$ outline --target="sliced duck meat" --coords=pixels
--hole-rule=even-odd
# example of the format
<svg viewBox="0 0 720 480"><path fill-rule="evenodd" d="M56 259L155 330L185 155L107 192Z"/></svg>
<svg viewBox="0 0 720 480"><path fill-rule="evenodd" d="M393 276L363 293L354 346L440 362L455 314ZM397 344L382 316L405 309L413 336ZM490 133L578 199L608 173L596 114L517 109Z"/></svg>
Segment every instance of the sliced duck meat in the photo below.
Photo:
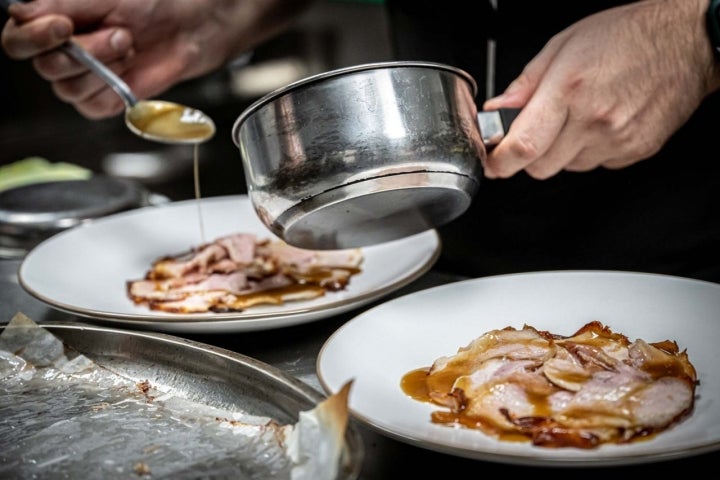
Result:
<svg viewBox="0 0 720 480"><path fill-rule="evenodd" d="M437 358L430 368L409 371L401 385L417 384L417 376L424 373L422 395L417 394L417 386L410 395L448 409L432 413L431 422L474 428L501 439L515 440L523 438L537 446L591 448L607 443L620 444L663 431L688 417L693 411L698 376L686 352L672 339L650 344L641 338L634 341L595 320L585 325L574 334L566 337L526 326L521 329L507 328L486 332L454 355Z"/></svg>
<svg viewBox="0 0 720 480"><path fill-rule="evenodd" d="M363 256L360 249L332 251L316 251L299 249L276 240L262 239L247 233L234 233L202 245L190 251L162 257L153 262L143 278L128 281L126 286L129 299L139 305L145 305L153 310L182 313L242 311L252 306L264 304L281 304L291 301L309 300L323 295L328 291L343 291L349 284L352 276L360 273Z"/></svg>

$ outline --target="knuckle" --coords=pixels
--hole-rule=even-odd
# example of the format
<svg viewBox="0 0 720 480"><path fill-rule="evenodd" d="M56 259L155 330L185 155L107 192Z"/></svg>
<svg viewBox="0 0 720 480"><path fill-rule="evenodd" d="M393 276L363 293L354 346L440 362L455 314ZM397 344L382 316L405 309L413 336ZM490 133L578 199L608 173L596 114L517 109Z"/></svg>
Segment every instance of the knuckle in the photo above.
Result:
<svg viewBox="0 0 720 480"><path fill-rule="evenodd" d="M531 138L524 134L520 134L515 137L515 139L507 144L507 148L510 156L526 163L530 163L534 161L539 157L540 153L538 146L533 142Z"/></svg>
<svg viewBox="0 0 720 480"><path fill-rule="evenodd" d="M582 159L577 159L566 166L565 170L573 172L585 172L593 170L597 166L595 162L592 162L588 160Z"/></svg>
<svg viewBox="0 0 720 480"><path fill-rule="evenodd" d="M85 96L83 87L80 81L73 79L68 80L62 80L53 82L53 90L56 96L62 100L71 103L80 100Z"/></svg>
<svg viewBox="0 0 720 480"><path fill-rule="evenodd" d="M545 180L557 174L561 170L556 167L549 165L545 162L537 162L529 165L525 168L526 173L531 177L537 180Z"/></svg>
<svg viewBox="0 0 720 480"><path fill-rule="evenodd" d="M3 49L10 58L16 60L22 60L26 59L26 56L22 54L20 47L13 37L10 36L3 33L0 42Z"/></svg>
<svg viewBox="0 0 720 480"><path fill-rule="evenodd" d="M515 174L519 169L508 162L504 161L500 158L494 158L487 161L485 168L486 171L492 174L493 177L500 178L507 178Z"/></svg>
<svg viewBox="0 0 720 480"><path fill-rule="evenodd" d="M658 138L654 137L641 142L635 151L631 152L631 156L636 159L642 159L647 158L654 155L660 151L663 146L664 142Z"/></svg>
<svg viewBox="0 0 720 480"><path fill-rule="evenodd" d="M124 109L124 105L120 99L113 94L109 95L110 92L106 92L106 94L98 95L78 104L78 108L82 108L84 113L88 118L95 119L101 119L110 117L121 113Z"/></svg>
<svg viewBox="0 0 720 480"><path fill-rule="evenodd" d="M488 158L486 163L488 168L499 178L507 178L512 176L535 161L539 156L537 146L525 137L521 135L517 135L513 138L507 137Z"/></svg>
<svg viewBox="0 0 720 480"><path fill-rule="evenodd" d="M33 59L33 66L40 76L46 80L51 81L58 80L67 74L69 65L69 62L67 58L63 53L57 52L51 52L39 55Z"/></svg>

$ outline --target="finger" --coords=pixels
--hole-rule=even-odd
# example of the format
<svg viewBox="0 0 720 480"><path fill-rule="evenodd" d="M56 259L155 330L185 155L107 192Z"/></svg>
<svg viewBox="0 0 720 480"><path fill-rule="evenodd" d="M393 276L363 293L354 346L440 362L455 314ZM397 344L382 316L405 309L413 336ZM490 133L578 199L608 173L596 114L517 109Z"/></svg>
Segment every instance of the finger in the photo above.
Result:
<svg viewBox="0 0 720 480"><path fill-rule="evenodd" d="M617 141L607 141L610 136L606 129L598 127L597 122L591 117L576 114L569 112L565 124L548 150L525 168L529 175L537 179L546 179L558 173L562 170L575 171L588 171L596 168L601 164L617 155Z"/></svg>
<svg viewBox="0 0 720 480"><path fill-rule="evenodd" d="M34 19L42 15L42 13L38 12L38 6L44 2L41 0L33 2L15 2L10 4L7 9L7 12L11 18L15 19L19 23L23 23Z"/></svg>
<svg viewBox="0 0 720 480"><path fill-rule="evenodd" d="M106 2L90 0L75 0L71 1L57 0L34 0L29 2L20 2L12 4L8 9L9 15L19 23L23 23L38 19L41 17L49 15L62 15L71 18L79 29L96 23L103 17L108 14L113 7L111 2Z"/></svg>
<svg viewBox="0 0 720 480"><path fill-rule="evenodd" d="M108 87L103 89L94 95L81 102L74 104L75 108L85 117L91 119L103 119L118 115L125 111L125 105L118 95Z"/></svg>
<svg viewBox="0 0 720 480"><path fill-rule="evenodd" d="M532 95L535 89L535 80L525 75L524 71L520 76L513 80L506 90L501 94L485 101L482 106L482 110L495 110L503 108L519 108L523 106Z"/></svg>
<svg viewBox="0 0 720 480"><path fill-rule="evenodd" d="M131 33L127 28L113 27L101 29L90 33L77 35L72 38L77 44L103 63L108 63L124 57L129 54L133 47L133 38Z"/></svg>
<svg viewBox="0 0 720 480"><path fill-rule="evenodd" d="M566 122L566 124L548 150L525 168L525 170L531 177L541 180L547 179L555 175L574 162L577 157L584 149L584 145L579 143L580 133L578 128L573 128L570 122Z"/></svg>
<svg viewBox="0 0 720 480"><path fill-rule="evenodd" d="M96 95L104 89L110 88L107 83L94 73L86 71L76 75L53 82L53 89L56 95L62 100L69 103L77 103L85 101L91 97ZM126 68L123 61L118 61L107 65L108 68L119 76L121 76Z"/></svg>
<svg viewBox="0 0 720 480"><path fill-rule="evenodd" d="M130 32L121 28L110 28L88 34L80 35L73 38L76 43L102 62L107 64L130 55L132 51L132 38ZM34 65L37 72L46 80L55 81L74 77L86 71L87 68L63 52L59 50L41 55L34 59Z"/></svg>
<svg viewBox="0 0 720 480"><path fill-rule="evenodd" d="M137 59L132 68L125 75L126 80L139 98L148 98L158 95L177 82L179 78L183 78L189 70L189 66L198 61L197 57L199 53L193 49L186 46L174 47L168 44L167 48L158 48L155 55L149 54Z"/></svg>
<svg viewBox="0 0 720 480"><path fill-rule="evenodd" d="M636 163L646 157L642 156L635 156L637 157L618 158L609 160L602 162L602 166L609 169L620 169L625 168Z"/></svg>
<svg viewBox="0 0 720 480"><path fill-rule="evenodd" d="M586 153L586 149L584 148L578 152L573 160L566 165L564 169L568 171L575 172L585 172L593 170L598 167L601 162Z"/></svg>
<svg viewBox="0 0 720 480"><path fill-rule="evenodd" d="M580 150L572 161L565 165L564 169L568 171L579 172L584 172L596 169L607 161L613 162L613 155L616 155L613 149L595 145L587 145Z"/></svg>
<svg viewBox="0 0 720 480"><path fill-rule="evenodd" d="M2 33L2 46L10 57L17 60L24 60L35 56L58 47L69 39L73 31L73 24L69 18L58 15L48 15L18 26L14 18L8 21Z"/></svg>
<svg viewBox="0 0 720 480"><path fill-rule="evenodd" d="M548 91L535 96L530 101L517 116L506 135L494 149L489 152L485 164L485 175L491 178L507 178L524 169L550 150L563 128L568 116L567 107L561 99L555 98L552 92Z"/></svg>
<svg viewBox="0 0 720 480"><path fill-rule="evenodd" d="M547 71L560 48L564 42L564 35L558 35L551 39L537 55L525 66L519 77L514 80L502 94L484 101L483 110L495 110L501 108L516 108L521 107L527 103L536 90L541 80Z"/></svg>
<svg viewBox="0 0 720 480"><path fill-rule="evenodd" d="M641 140L642 136L632 135L619 136L611 134L605 130L601 130L593 136L585 136L584 149L564 168L569 171L587 171L601 166L611 169L621 169L654 155L660 150L662 143L649 143ZM592 127L588 126L584 131L592 133ZM612 137L612 141L607 140Z"/></svg>

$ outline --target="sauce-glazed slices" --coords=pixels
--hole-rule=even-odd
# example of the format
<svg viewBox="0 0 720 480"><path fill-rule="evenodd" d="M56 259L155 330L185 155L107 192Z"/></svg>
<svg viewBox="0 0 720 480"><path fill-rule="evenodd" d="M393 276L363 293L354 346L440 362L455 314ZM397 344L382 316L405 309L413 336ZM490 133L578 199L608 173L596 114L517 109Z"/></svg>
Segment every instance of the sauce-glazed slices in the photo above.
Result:
<svg viewBox="0 0 720 480"><path fill-rule="evenodd" d="M153 310L177 313L191 313L241 311L255 305L266 304L282 304L289 301L306 300L322 296L328 291L337 291L345 289L352 276L360 272L363 257L360 249L321 251L298 249L278 240L259 239L254 234L237 233L222 237L181 254L159 258L151 265L144 278L127 282L128 296L137 304L144 304Z"/></svg>
<svg viewBox="0 0 720 480"><path fill-rule="evenodd" d="M502 440L530 441L537 446L591 448L608 443L619 444L660 432L687 417L693 411L697 374L685 351L680 351L676 342L668 340L652 344L640 339L633 341L598 322L589 322L569 338L526 326L519 330L511 327L487 332L453 355L437 359L431 367L408 372L400 382L404 392L417 400L431 402L448 409L432 413L433 423L457 425L481 430Z"/></svg>

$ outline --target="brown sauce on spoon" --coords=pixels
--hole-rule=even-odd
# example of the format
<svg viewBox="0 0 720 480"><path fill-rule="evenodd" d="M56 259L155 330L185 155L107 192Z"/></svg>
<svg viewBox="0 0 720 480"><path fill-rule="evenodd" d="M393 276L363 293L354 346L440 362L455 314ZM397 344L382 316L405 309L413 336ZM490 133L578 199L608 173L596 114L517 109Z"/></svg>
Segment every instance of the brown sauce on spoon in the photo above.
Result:
<svg viewBox="0 0 720 480"><path fill-rule="evenodd" d="M135 129L137 133L144 137L168 143L200 143L211 138L215 132L215 127L212 121L201 112L183 105L170 102L152 100L139 102L126 113L126 119L129 125Z"/></svg>

